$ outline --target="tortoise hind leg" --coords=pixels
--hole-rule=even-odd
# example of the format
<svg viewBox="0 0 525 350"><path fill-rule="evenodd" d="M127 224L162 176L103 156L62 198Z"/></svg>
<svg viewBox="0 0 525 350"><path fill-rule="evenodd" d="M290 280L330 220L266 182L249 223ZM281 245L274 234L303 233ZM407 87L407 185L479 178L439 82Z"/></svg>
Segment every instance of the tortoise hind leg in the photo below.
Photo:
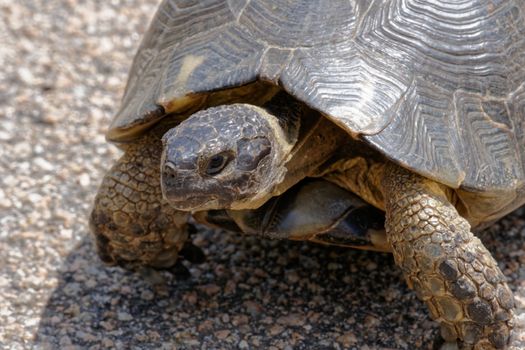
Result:
<svg viewBox="0 0 525 350"><path fill-rule="evenodd" d="M397 166L390 164L386 167L382 182L382 187L385 199L387 237L392 246L396 264L401 267L408 284L427 305L433 318L441 323L441 332L446 341L452 342L458 340L464 349L501 349L507 346L512 328L511 322L514 304L513 297L497 264L480 240L470 232L470 226L449 201L444 187L430 180L421 177Z"/></svg>
<svg viewBox="0 0 525 350"><path fill-rule="evenodd" d="M137 142L127 146L125 153L108 172L103 179L96 197L90 219L91 230L94 235L99 255L104 262L133 269L142 266L146 266L161 269L180 268L180 264L177 266L181 253L188 252L188 258L202 257L202 253L196 253L196 248L188 241L188 213L178 211L172 208L163 200L160 185L160 159L162 147L159 137L152 132Z"/></svg>

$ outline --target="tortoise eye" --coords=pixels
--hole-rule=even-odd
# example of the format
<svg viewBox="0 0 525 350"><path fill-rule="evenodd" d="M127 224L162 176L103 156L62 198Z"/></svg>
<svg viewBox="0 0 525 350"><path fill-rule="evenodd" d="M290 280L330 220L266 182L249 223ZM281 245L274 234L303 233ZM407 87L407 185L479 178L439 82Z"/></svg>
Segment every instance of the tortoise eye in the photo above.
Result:
<svg viewBox="0 0 525 350"><path fill-rule="evenodd" d="M226 153L221 153L213 156L209 159L206 170L206 174L211 175L215 175L221 172L226 166L229 163L230 159L229 155Z"/></svg>

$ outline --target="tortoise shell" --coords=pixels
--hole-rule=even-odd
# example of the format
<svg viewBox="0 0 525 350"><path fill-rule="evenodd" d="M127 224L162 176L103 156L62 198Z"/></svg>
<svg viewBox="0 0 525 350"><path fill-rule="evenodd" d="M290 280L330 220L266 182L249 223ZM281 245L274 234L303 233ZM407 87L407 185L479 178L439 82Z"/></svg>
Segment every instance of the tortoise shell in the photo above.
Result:
<svg viewBox="0 0 525 350"><path fill-rule="evenodd" d="M149 126L167 115L187 115L189 111L248 95L260 98L275 85L330 119L354 137L360 138L392 160L409 169L464 193L460 198L465 202L482 201L478 208L488 220L489 212L502 214L524 203L525 152L525 2L521 0L466 0L450 1L428 0L309 0L297 1L275 0L164 0L160 6L134 60L122 104L108 131L108 139L119 142L134 140ZM233 91L213 100L207 98L220 91Z"/></svg>

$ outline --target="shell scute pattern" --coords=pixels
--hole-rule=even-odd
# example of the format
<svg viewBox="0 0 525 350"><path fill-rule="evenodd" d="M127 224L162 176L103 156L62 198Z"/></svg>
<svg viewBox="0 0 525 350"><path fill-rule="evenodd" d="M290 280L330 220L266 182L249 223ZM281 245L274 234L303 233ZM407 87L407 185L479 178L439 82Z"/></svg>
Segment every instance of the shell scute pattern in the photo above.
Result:
<svg viewBox="0 0 525 350"><path fill-rule="evenodd" d="M484 0L440 1L418 0L335 1L328 5L322 1L181 1L169 0L162 3L134 62L122 109L115 118L112 129L125 128L161 117L158 108L189 94L202 93L238 86L260 79L279 84L298 99L329 116L339 125L354 134L361 134L367 142L407 168L454 188L462 187L469 191L491 193L496 196L509 191L522 191L525 175L524 163L525 143L523 128L525 109L525 3L519 0L500 2ZM190 59L199 60L187 70L183 63Z"/></svg>

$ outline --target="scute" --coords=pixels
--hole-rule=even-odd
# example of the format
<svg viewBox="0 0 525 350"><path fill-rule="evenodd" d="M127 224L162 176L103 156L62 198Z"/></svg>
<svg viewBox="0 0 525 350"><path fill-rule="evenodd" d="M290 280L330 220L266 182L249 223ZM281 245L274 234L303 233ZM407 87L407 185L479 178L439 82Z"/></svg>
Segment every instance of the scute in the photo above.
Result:
<svg viewBox="0 0 525 350"><path fill-rule="evenodd" d="M178 0L174 1L162 1L140 46L132 65L122 103L108 131L108 139L116 141L128 140L135 129L139 129L143 124L156 121L169 112L162 103L167 101L172 105L176 105L178 110L186 110L201 99L186 98L187 95L202 93L210 90L225 88L224 81L228 78L231 85L241 85L256 79L254 71L248 74L248 78L235 73L240 67L235 66L240 60L227 61L232 57L227 55L222 57L210 67L216 68L222 62L227 62L220 69L230 70L231 74L222 78L218 77L216 85L201 84L200 90L190 84L198 83L203 74L202 69L206 68L215 57L211 56L204 60L205 56L217 50L218 55L225 55L221 44L208 49L209 43L229 42L230 23L235 20L227 2L218 0L209 1L189 0ZM163 111L162 115L155 114L153 118L144 118L160 107ZM176 83L178 84L170 94L166 91ZM237 49L241 55L244 48L241 44ZM193 68L191 72L187 72L189 67ZM187 77L182 81L176 79ZM176 100L184 100L181 104Z"/></svg>
<svg viewBox="0 0 525 350"><path fill-rule="evenodd" d="M282 70L286 67L292 51L300 47L312 47L321 42L335 43L346 40L356 29L356 13L366 1L353 2L337 0L329 3L322 0L294 2L286 1L224 1L220 0L192 1L165 0L160 5L133 63L121 108L113 120L107 137L114 141L129 140L134 130L157 119L157 115L146 119L160 105L164 110L165 114L187 109L202 100L184 98L188 95L205 94L209 92L247 84L258 79L277 82ZM329 19L333 27L320 30Z"/></svg>
<svg viewBox="0 0 525 350"><path fill-rule="evenodd" d="M413 6L386 7L382 9L385 17L393 19L389 24L375 30L376 42L368 41L375 47L382 40L396 42L397 46L385 45L386 56L401 55L401 64L409 66L413 79L408 93L391 116L391 122L381 133L365 136L368 141L393 159L421 174L456 188L463 187L471 191L501 193L520 188L525 180L523 161L523 135L516 127L523 122L525 116L522 112L512 113L506 110L514 103L513 96L520 90L525 79L525 70L523 54L525 50L525 3L517 1L501 2L497 5L489 1L464 1L460 3L445 3L432 7L427 4L403 1ZM436 20L431 22L419 14L424 14ZM500 105L500 114L495 114L495 105ZM410 42L403 39L413 38Z"/></svg>
<svg viewBox="0 0 525 350"><path fill-rule="evenodd" d="M207 94L214 91L241 86L257 80L263 80L280 86L299 99L326 115L353 135L358 135L391 159L416 172L454 188L460 188L471 193L483 193L488 198L523 192L525 165L525 3L521 0L508 1L474 0L443 1L417 0L290 1L280 0L181 1L169 0L162 3L135 59L122 105L108 133L109 138L117 141L130 138L133 130L154 122L165 114L181 112L201 103L205 106Z"/></svg>
<svg viewBox="0 0 525 350"><path fill-rule="evenodd" d="M280 0L264 1L250 0L246 5L243 12L239 16L239 24L248 30L254 39L264 43L269 47L274 47L295 49L303 47L314 47L328 43L335 44L353 36L357 28L358 14L367 9L369 1L348 1L334 0L330 1L318 0L302 1Z"/></svg>

